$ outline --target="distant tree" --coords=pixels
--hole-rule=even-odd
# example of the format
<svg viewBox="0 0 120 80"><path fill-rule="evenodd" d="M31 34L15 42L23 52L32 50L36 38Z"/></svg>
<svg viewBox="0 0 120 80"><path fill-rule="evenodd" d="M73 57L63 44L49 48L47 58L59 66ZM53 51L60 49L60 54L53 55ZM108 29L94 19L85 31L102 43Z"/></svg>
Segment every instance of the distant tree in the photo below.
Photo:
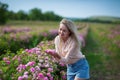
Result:
<svg viewBox="0 0 120 80"><path fill-rule="evenodd" d="M64 17L57 15L55 15L55 20L59 21L60 20Z"/></svg>
<svg viewBox="0 0 120 80"><path fill-rule="evenodd" d="M49 11L47 12L46 13L45 11L44 16L46 20L50 20L54 21L57 20L61 20L59 19L63 18L57 15L53 13L55 12Z"/></svg>
<svg viewBox="0 0 120 80"><path fill-rule="evenodd" d="M45 19L48 20L54 20L54 13L49 11L47 12L45 12L44 15Z"/></svg>
<svg viewBox="0 0 120 80"><path fill-rule="evenodd" d="M17 16L15 12L11 11L7 11L7 14L8 20L17 20Z"/></svg>
<svg viewBox="0 0 120 80"><path fill-rule="evenodd" d="M43 14L41 10L42 9L35 8L31 9L28 13L28 14L23 11L24 10L19 10L17 13L12 11L7 10L8 5L6 4L4 4L0 2L0 24L6 24L4 23L8 20L31 20L36 21L34 20L48 21L48 20L51 21L57 21L62 19L62 17L58 15L57 16L54 12L50 11L46 12Z"/></svg>
<svg viewBox="0 0 120 80"><path fill-rule="evenodd" d="M5 24L7 20L6 12L7 12L8 5L0 2L0 24Z"/></svg>
<svg viewBox="0 0 120 80"><path fill-rule="evenodd" d="M22 10L18 11L16 14L17 20L28 20L28 15Z"/></svg>
<svg viewBox="0 0 120 80"><path fill-rule="evenodd" d="M43 20L44 18L44 17L41 10L37 8L33 8L35 9L31 9L29 12L29 19L32 20Z"/></svg>

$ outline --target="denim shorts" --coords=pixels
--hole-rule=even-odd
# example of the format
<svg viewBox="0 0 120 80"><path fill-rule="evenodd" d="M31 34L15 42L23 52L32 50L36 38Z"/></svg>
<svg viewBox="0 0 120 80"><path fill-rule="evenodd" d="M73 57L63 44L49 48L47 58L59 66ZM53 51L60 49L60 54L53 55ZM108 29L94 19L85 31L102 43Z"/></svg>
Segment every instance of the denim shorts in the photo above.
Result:
<svg viewBox="0 0 120 80"><path fill-rule="evenodd" d="M90 75L89 77L89 65L86 59L84 58L82 59L81 59L76 62L72 64L68 64L67 67L67 80L74 80L75 77L82 79L89 79Z"/></svg>

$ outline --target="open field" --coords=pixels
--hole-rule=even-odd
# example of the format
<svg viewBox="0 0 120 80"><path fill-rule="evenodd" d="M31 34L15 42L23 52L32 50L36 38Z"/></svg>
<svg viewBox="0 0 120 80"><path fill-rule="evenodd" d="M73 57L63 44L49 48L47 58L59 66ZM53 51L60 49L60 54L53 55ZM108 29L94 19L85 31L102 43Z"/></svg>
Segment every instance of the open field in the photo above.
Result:
<svg viewBox="0 0 120 80"><path fill-rule="evenodd" d="M82 49L83 54L85 54L88 61L90 65L90 73L91 77L90 80L119 80L120 78L120 63L119 65L120 59L120 24L114 24L90 23L76 22L76 24L80 29L79 28L79 33L83 33L86 34L84 30L86 25L89 27L88 30L87 34L85 37L85 45ZM41 22L37 21L35 22L31 22L23 21L25 22L19 21L10 21L12 22L8 22L7 25L3 26L0 26L0 34L1 39L0 44L4 44L3 48L1 45L1 51L2 49L6 49L9 47L7 47L8 45L6 41L11 41L11 39L9 40L10 36L10 34L24 35L27 36L31 35L37 35L37 36L32 38L33 42L28 43L30 44L34 44L35 42L37 40L38 42L33 46L34 47L38 46L38 44L37 43L40 42L43 40L46 42L44 43L43 44L41 48L39 43L39 48L41 49L42 56L44 54L44 50L50 47L51 48L54 48L53 43L50 43L52 45L50 46L48 41L46 44L47 39L45 34L44 36L43 36L38 39L40 35L38 34L41 34L41 32L46 32L50 30L57 30L59 25L59 22ZM22 73L18 73L14 68L17 68L19 64L19 60L18 62L16 58L13 62L12 60L15 55L20 56L20 55L25 57L22 58L20 63L22 64L26 64L30 61L35 61L35 62L37 66L39 61L37 55L35 54L29 57L28 54L26 54L30 52L23 52L25 48L15 53L11 52L7 52L6 54L2 54L0 50L0 52L2 55L2 56L0 60L0 67L1 67L0 71L0 75L4 75L2 76L0 76L2 80L6 79L10 80L14 79L13 80L17 79L20 75L23 75L23 71ZM64 70L64 71L67 69L65 68L59 67L50 61L50 58L48 62L49 62L53 65L55 65L51 68L55 68L55 71L50 73L54 76L58 75L57 77L53 77L57 80L61 79L62 80L63 80L62 77L59 77L59 74L55 74L59 71ZM8 27L12 28L10 32L4 32L2 31L4 27ZM10 66L6 64L4 60L2 58L6 58L5 57L12 62L7 64L10 64ZM45 76L46 69L43 68L43 72ZM65 72L63 72L62 72L61 76L65 76ZM13 77L11 79L9 75L13 75ZM40 60L44 59L43 57L39 58ZM18 42L21 39L17 38L15 39L19 39ZM57 70L57 68L60 68L60 70ZM20 30L25 30L23 31L18 31ZM16 33L15 30L18 30ZM50 41L52 40L54 39L50 39ZM29 38L28 37L26 38L29 39ZM44 38L44 39L40 39L42 38ZM30 48L27 46L26 46L26 47ZM27 35L24 34L29 34ZM26 56L23 55L28 55ZM17 66L12 66L15 65ZM17 75L14 74L16 74L17 72ZM42 40L40 41L38 40ZM17 41L16 43L18 43ZM12 44L11 42L10 44ZM45 54L44 56L46 56ZM7 37L4 37L5 36ZM3 38L5 39L2 39ZM28 68L27 69L28 71ZM10 69L12 70L9 70ZM7 77L9 78L6 78ZM31 77L30 78L31 80Z"/></svg>
<svg viewBox="0 0 120 80"><path fill-rule="evenodd" d="M105 24L93 23L89 23L90 27L86 41L86 46L83 50L83 51L86 55L90 64L91 68L91 80L115 80L120 79L120 70L119 72L120 66L119 62L120 60L120 36L119 38L120 32L119 33L120 29L120 25L118 24L119 25L113 24Z"/></svg>

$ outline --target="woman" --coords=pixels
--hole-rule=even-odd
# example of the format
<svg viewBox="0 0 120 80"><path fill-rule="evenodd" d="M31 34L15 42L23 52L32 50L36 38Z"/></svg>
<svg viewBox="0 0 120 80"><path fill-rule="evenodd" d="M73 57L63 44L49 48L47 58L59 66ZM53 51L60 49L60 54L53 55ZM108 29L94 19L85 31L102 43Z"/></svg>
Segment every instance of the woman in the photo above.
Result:
<svg viewBox="0 0 120 80"><path fill-rule="evenodd" d="M58 32L59 35L55 38L55 47L56 51L55 52L50 50L48 50L45 52L51 55L57 60L66 64L67 64L67 80L84 80L89 79L89 66L87 61L85 57L80 50L80 47L81 43L79 39L77 34L77 30L73 22L69 20L65 19L62 19L62 22L61 20Z"/></svg>

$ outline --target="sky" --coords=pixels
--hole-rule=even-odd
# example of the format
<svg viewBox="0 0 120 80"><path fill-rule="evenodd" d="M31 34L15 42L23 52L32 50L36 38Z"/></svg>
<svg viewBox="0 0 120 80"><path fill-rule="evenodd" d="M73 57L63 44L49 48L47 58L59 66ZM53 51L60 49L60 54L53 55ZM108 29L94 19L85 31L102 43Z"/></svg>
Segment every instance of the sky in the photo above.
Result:
<svg viewBox="0 0 120 80"><path fill-rule="evenodd" d="M64 17L68 17L81 18L85 18L93 16L108 16L119 17L120 19L120 10L119 8L120 4L120 0L0 0L0 2L5 3L9 5L8 10L12 10L12 11L16 12L20 10L22 10L29 13L30 9L37 8L41 9L41 10L43 13L48 11L52 11L56 14Z"/></svg>

